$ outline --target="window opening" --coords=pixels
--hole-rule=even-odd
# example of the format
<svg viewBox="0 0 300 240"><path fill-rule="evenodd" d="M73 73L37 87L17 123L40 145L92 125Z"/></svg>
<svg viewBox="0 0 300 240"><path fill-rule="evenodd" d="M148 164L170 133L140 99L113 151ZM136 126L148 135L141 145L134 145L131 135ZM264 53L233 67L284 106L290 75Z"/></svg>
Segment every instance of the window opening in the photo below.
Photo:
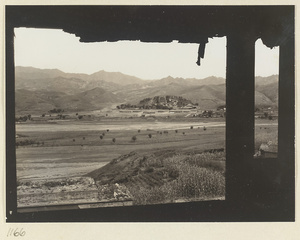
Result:
<svg viewBox="0 0 300 240"><path fill-rule="evenodd" d="M170 43L143 43L135 41L129 41L94 43L81 43L72 35L59 30L16 28L15 37L16 152L17 160L17 199L19 208L73 204L96 206L117 206L225 199L225 129L226 107L225 84L226 58L226 37L211 39L205 44L205 55L200 67L194 62L199 57L203 58L203 45L198 57L198 44L182 44L174 41Z"/></svg>
<svg viewBox="0 0 300 240"><path fill-rule="evenodd" d="M277 158L278 148L278 85L279 63L279 47L272 49L267 48L262 42L261 39L256 41L255 60L255 136L255 158Z"/></svg>

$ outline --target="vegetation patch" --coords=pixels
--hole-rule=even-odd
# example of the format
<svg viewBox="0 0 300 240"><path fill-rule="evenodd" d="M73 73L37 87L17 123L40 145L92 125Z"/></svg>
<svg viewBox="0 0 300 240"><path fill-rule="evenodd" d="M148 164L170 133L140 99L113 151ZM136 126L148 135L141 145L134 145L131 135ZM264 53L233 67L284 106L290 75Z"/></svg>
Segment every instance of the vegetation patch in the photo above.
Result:
<svg viewBox="0 0 300 240"><path fill-rule="evenodd" d="M139 205L174 202L180 199L188 201L199 199L205 200L217 198L224 198L225 194L225 156L224 152L218 152L190 153L181 151L169 150L157 151L150 154L140 154L133 152L115 159L105 166L86 175L94 178L100 191L111 188L111 194L103 194L107 196L113 194L114 184L119 184L126 187L127 195L132 197L134 204Z"/></svg>

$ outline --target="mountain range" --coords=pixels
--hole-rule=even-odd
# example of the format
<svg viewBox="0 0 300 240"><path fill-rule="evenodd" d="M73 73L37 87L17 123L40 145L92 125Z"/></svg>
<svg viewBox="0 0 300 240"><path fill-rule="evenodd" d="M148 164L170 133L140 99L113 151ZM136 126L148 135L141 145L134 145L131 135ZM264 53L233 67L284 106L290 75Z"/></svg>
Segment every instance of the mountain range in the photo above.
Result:
<svg viewBox="0 0 300 240"><path fill-rule="evenodd" d="M170 76L157 80L144 80L117 72L110 72L100 71L90 75L86 74L68 73L63 72L57 69L41 69L30 67L15 67L15 83L16 113L29 112L37 113L46 112L55 108L60 108L69 111L95 110L100 109L114 107L120 104L137 104L142 100L146 98L152 98L156 96L179 96L198 104L201 109L214 109L225 104L226 98L226 94L225 79L212 76L204 79L186 78L174 78ZM277 106L278 98L278 75L273 75L268 77L256 77L255 94L256 106Z"/></svg>

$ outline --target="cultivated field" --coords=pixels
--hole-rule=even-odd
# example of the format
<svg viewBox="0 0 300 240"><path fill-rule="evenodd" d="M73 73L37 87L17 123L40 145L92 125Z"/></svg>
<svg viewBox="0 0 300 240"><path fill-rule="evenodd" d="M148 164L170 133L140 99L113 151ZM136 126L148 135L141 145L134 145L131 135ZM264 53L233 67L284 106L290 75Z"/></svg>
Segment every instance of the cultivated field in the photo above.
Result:
<svg viewBox="0 0 300 240"><path fill-rule="evenodd" d="M152 150L158 149L179 148L185 150L201 150L217 148L224 148L224 142L225 136L224 127L224 123L206 122L189 122L191 123L165 122L143 122L125 121L121 122L84 122L76 123L64 122L60 122L56 124L17 124L17 142L25 144L16 148L17 158L18 179L54 178L64 176L66 177L77 176L99 167L115 158L132 151L145 152ZM27 146L26 141L32 141ZM135 136L136 140L131 139ZM206 127L205 131L202 129Z"/></svg>

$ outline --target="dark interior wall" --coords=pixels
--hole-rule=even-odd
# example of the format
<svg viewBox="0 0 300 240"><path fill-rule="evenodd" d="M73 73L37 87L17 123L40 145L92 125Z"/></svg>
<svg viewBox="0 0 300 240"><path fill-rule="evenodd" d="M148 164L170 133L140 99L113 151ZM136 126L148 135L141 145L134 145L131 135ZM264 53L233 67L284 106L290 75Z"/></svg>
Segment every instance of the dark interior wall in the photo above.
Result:
<svg viewBox="0 0 300 240"><path fill-rule="evenodd" d="M295 212L294 205L295 180L294 155L294 40L294 6L261 6L257 7L215 6L91 6L6 6L6 88L7 110L6 115L7 169L7 215L10 221L83 221L208 221L293 221ZM146 42L169 42L175 40L182 42L198 43L205 42L208 37L227 36L227 94L226 155L227 159L226 180L226 201L220 201L135 207L108 209L48 212L31 214L16 214L16 174L14 104L14 82L13 31L15 27L55 28L76 34L82 42L131 40L140 40ZM279 158L272 162L263 160L253 160L254 124L254 42L260 37L268 47L280 46L279 146Z"/></svg>

